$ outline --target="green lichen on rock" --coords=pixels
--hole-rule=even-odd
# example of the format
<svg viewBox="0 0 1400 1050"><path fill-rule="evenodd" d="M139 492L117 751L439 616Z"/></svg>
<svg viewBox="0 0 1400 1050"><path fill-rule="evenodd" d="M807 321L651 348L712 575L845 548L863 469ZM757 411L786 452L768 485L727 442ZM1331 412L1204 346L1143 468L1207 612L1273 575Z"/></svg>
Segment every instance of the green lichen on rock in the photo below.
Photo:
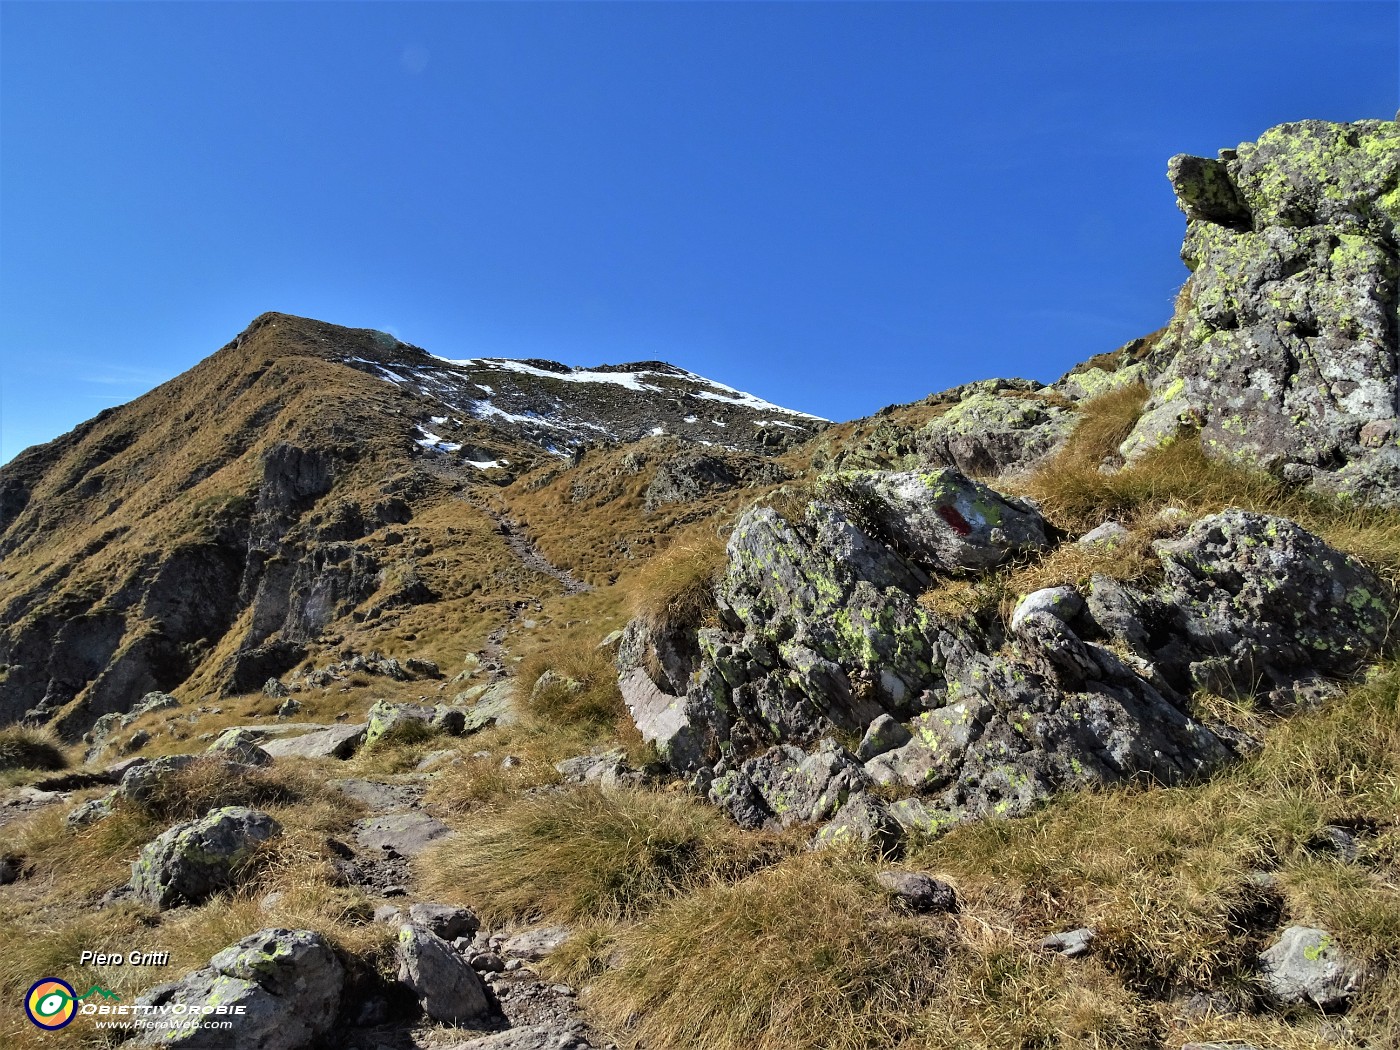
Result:
<svg viewBox="0 0 1400 1050"><path fill-rule="evenodd" d="M1215 454L1280 474L1289 480L1385 503L1400 503L1400 451L1388 444L1363 441L1363 427L1397 418L1397 289L1400 285L1395 232L1400 219L1400 126L1389 120L1345 124L1305 121L1276 127L1214 160L1177 156L1169 164L1169 176L1189 221L1181 255L1192 272L1161 345L1150 398L1141 419L1120 450L1129 463L1189 428L1200 430L1204 448Z"/></svg>

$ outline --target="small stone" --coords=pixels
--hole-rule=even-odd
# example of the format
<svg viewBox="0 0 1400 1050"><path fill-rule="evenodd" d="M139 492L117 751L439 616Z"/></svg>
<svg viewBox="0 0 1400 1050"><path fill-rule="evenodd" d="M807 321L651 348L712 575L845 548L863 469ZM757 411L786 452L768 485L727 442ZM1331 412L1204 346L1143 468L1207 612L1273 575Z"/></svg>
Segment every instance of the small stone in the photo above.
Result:
<svg viewBox="0 0 1400 1050"><path fill-rule="evenodd" d="M1076 542L1078 546L1089 548L1111 549L1118 546L1131 535L1130 530L1115 521L1106 521L1083 535Z"/></svg>
<svg viewBox="0 0 1400 1050"><path fill-rule="evenodd" d="M952 912L957 910L958 904L955 891L950 885L924 872L890 871L878 872L876 879L880 884L891 892L895 899L910 911L925 913L932 912Z"/></svg>
<svg viewBox="0 0 1400 1050"><path fill-rule="evenodd" d="M1334 853L1344 862L1353 863L1358 860L1362 849L1356 838L1345 828L1335 825L1329 825L1322 828L1313 841L1315 847Z"/></svg>
<svg viewBox="0 0 1400 1050"><path fill-rule="evenodd" d="M0 857L0 885L8 885L18 880L21 871L19 859L9 856Z"/></svg>
<svg viewBox="0 0 1400 1050"><path fill-rule="evenodd" d="M1045 937L1041 942L1041 948L1054 951L1066 958L1075 958L1087 953L1095 936L1095 930L1086 927Z"/></svg>
<svg viewBox="0 0 1400 1050"><path fill-rule="evenodd" d="M519 767L522 763L519 757L512 755L507 755L501 761L499 765L501 769L506 770Z"/></svg>
<svg viewBox="0 0 1400 1050"><path fill-rule="evenodd" d="M1272 995L1283 1003L1300 1003L1307 1000L1324 1010L1344 1008L1359 989L1364 976L1364 967L1343 952L1334 936L1320 929L1294 926L1284 930L1278 942L1260 955L1262 980Z"/></svg>
<svg viewBox="0 0 1400 1050"><path fill-rule="evenodd" d="M414 903L409 910L409 922L426 929L447 941L455 938L472 936L479 927L479 920L471 909L434 903Z"/></svg>
<svg viewBox="0 0 1400 1050"><path fill-rule="evenodd" d="M395 897L406 896L408 892L406 886L396 884L385 887L382 894L387 897Z"/></svg>
<svg viewBox="0 0 1400 1050"><path fill-rule="evenodd" d="M387 904L376 907L373 913L373 922L380 923L402 925L402 910L396 906Z"/></svg>
<svg viewBox="0 0 1400 1050"><path fill-rule="evenodd" d="M469 963L474 969L480 972L498 973L507 969L509 964L497 954L490 952L474 953L470 958Z"/></svg>
<svg viewBox="0 0 1400 1050"><path fill-rule="evenodd" d="M1064 622L1070 621L1084 609L1084 602L1073 587L1065 586L1038 589L1024 597L1017 603L1011 618L1010 627L1014 631L1018 630L1027 618L1032 615L1046 613L1058 620Z"/></svg>
<svg viewBox="0 0 1400 1050"><path fill-rule="evenodd" d="M505 971L516 971L522 969L524 966L524 962L518 958L513 958L505 961Z"/></svg>

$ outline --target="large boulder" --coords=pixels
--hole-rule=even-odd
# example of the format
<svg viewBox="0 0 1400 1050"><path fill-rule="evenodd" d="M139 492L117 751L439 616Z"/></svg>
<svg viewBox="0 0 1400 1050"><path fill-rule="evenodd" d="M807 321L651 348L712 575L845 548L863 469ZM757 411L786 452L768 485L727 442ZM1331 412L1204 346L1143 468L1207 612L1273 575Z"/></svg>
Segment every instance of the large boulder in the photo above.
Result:
<svg viewBox="0 0 1400 1050"><path fill-rule="evenodd" d="M1215 159L1173 157L1168 173L1189 223L1181 255L1192 271L1174 318L1153 356L1152 399L1122 450L1130 461L1189 428L1199 428L1206 451L1281 473L1286 478L1387 503L1400 502L1400 421L1397 417L1397 278L1400 273L1395 234L1400 218L1400 123L1374 120L1347 124L1307 121L1281 125Z"/></svg>
<svg viewBox="0 0 1400 1050"><path fill-rule="evenodd" d="M198 904L218 891L232 887L260 844L280 834L280 825L270 815L243 807L226 807L212 811L203 818L173 826L143 848L137 860L132 863L131 887L137 898L160 909L180 904Z"/></svg>
<svg viewBox="0 0 1400 1050"><path fill-rule="evenodd" d="M215 954L207 967L144 993L135 1003L147 1015L154 1008L169 1008L168 1018L177 1024L192 1018L232 1021L230 1029L206 1025L195 1028L147 1028L136 1041L138 1045L176 1045L194 1050L301 1050L311 1045L332 1028L340 1007L345 977L344 967L322 934L307 930L264 929Z"/></svg>
<svg viewBox="0 0 1400 1050"><path fill-rule="evenodd" d="M436 1020L455 1024L485 1017L491 1010L490 1002L481 980L465 959L444 940L425 928L411 924L400 927L397 947L398 979L416 995L425 1013Z"/></svg>
<svg viewBox="0 0 1400 1050"><path fill-rule="evenodd" d="M262 750L274 758L291 757L318 758L329 757L341 759L349 758L365 739L367 726L363 724L343 724L326 726L298 735L280 737L260 743Z"/></svg>
<svg viewBox="0 0 1400 1050"><path fill-rule="evenodd" d="M921 461L949 465L965 473L984 477L1026 471L1060 448L1078 420L1077 412L1049 391L1004 390L970 393L917 431L913 440Z"/></svg>

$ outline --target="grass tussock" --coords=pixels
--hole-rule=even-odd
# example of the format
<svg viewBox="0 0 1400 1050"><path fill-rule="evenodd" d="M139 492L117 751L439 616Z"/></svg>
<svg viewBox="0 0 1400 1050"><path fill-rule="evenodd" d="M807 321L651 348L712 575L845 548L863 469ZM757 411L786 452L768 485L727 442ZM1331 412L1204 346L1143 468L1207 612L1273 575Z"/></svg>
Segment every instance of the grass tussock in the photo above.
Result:
<svg viewBox="0 0 1400 1050"><path fill-rule="evenodd" d="M66 768L69 763L68 757L60 741L51 732L22 726L13 725L0 729L0 773L19 771L54 771Z"/></svg>
<svg viewBox="0 0 1400 1050"><path fill-rule="evenodd" d="M721 879L732 879L771 862L788 849L780 838L742 833L717 810L681 794L583 789L518 798L494 810L481 812L457 836L424 854L416 868L428 893L440 899L470 902L488 921L541 919L566 922L635 917L668 899Z"/></svg>
<svg viewBox="0 0 1400 1050"><path fill-rule="evenodd" d="M655 632L700 627L715 616L715 589L726 564L725 541L714 534L679 539L639 569L630 587L635 615L642 618Z"/></svg>
<svg viewBox="0 0 1400 1050"><path fill-rule="evenodd" d="M617 673L610 651L590 646L564 645L537 651L521 663L516 680L522 704L535 718L547 723L601 727L617 727L627 716L617 682Z"/></svg>
<svg viewBox="0 0 1400 1050"><path fill-rule="evenodd" d="M948 951L949 936L937 927L894 913L865 870L821 857L802 857L732 885L713 886L691 894L619 935L615 949L622 961L593 982L585 1002L638 1044L659 1050L716 1050L745 1047L755 1050L787 1050L794 1047L859 1048L894 1045L911 1034L911 1006L928 1001L937 991L937 974Z"/></svg>
<svg viewBox="0 0 1400 1050"><path fill-rule="evenodd" d="M232 806L263 808L301 804L327 790L319 778L308 769L279 765L257 768L231 775L224 763L214 758L193 762L163 777L142 800L139 805L152 819L168 822L196 819L219 807Z"/></svg>

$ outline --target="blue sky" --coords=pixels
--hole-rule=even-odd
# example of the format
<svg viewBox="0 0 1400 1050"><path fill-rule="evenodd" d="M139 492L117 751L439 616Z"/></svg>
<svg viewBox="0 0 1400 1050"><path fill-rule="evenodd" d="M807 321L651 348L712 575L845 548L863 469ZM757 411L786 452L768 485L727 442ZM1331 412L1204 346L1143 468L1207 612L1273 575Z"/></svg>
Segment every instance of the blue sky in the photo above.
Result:
<svg viewBox="0 0 1400 1050"><path fill-rule="evenodd" d="M1184 225L1162 173L1174 152L1215 153L1284 120L1391 118L1400 102L1400 5L1393 3L1268 3L34 4L4 1L0 22L0 460L179 374L270 308L389 332L443 356L549 357L576 365L661 358L790 406L842 420L991 374L1051 380L1076 362L1161 326L1185 271L1177 256Z"/></svg>

